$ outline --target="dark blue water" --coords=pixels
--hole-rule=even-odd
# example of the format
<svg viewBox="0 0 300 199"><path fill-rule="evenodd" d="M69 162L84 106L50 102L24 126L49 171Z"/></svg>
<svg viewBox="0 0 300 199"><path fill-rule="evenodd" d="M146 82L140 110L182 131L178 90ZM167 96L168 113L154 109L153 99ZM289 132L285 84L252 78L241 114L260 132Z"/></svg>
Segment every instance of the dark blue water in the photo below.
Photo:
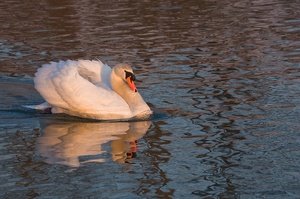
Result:
<svg viewBox="0 0 300 199"><path fill-rule="evenodd" d="M299 38L300 32L299 1L282 1L278 0L258 1L229 0L223 1L100 1L69 1L12 1L0 3L0 166L0 198L240 198L300 198L300 136L299 131L300 99L300 45ZM136 84L142 96L155 112L151 121L107 123L84 120L64 115L51 115L25 109L22 105L38 103L43 101L34 88L32 78L35 72L42 64L67 59L99 59L113 66L118 63L125 62L132 64L138 80Z"/></svg>

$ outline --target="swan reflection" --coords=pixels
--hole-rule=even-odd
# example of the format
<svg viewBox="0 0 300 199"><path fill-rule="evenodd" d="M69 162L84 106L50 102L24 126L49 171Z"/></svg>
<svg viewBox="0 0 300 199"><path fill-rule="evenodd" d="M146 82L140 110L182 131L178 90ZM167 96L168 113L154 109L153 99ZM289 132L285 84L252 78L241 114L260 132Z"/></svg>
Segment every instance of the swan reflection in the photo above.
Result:
<svg viewBox="0 0 300 199"><path fill-rule="evenodd" d="M141 121L139 122L94 123L75 122L71 123L41 123L42 132L41 136L38 137L36 150L38 154L46 158L46 162L52 164L61 164L76 167L80 166L80 164L87 162L105 162L105 155L110 153L113 160L114 161L121 163L127 162L127 160L136 156L136 141L143 136L151 125L151 121ZM104 144L111 141L110 149L104 146Z"/></svg>

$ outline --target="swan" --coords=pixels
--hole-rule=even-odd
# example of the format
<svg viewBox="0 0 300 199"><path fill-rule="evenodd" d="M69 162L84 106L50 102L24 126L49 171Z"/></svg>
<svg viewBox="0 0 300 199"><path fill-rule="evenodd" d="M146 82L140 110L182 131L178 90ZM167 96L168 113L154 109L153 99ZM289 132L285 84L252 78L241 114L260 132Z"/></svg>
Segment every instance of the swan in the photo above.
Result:
<svg viewBox="0 0 300 199"><path fill-rule="evenodd" d="M24 106L28 108L42 110L51 109L51 113L63 113L74 116L85 118L100 120L120 120L143 119L148 119L152 112L139 93L134 83L135 76L131 67L127 64L121 63L112 68L100 61L82 60L75 61L71 60L54 62L43 65L38 69L33 80L36 89L46 102L39 105L34 105Z"/></svg>

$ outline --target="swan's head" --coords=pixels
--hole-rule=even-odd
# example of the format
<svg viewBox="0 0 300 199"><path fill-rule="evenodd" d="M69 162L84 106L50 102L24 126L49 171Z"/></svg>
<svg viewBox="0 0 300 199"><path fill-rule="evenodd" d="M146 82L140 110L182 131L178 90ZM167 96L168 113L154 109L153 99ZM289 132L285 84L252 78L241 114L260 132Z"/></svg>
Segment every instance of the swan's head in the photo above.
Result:
<svg viewBox="0 0 300 199"><path fill-rule="evenodd" d="M132 91L137 92L137 91L136 87L134 83L135 79L136 79L132 69L128 64L121 63L123 64L120 64L116 65L113 69L116 75L120 77L121 79L127 83L129 87Z"/></svg>

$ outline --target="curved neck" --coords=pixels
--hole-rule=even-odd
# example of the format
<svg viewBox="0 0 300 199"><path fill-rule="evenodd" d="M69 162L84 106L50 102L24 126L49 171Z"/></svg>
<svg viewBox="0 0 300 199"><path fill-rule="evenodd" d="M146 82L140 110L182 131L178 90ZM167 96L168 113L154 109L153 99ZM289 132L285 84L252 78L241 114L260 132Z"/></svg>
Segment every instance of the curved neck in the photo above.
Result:
<svg viewBox="0 0 300 199"><path fill-rule="evenodd" d="M140 110L145 110L149 109L148 105L146 104L140 94L137 92L132 91L125 81L121 78L115 74L114 70L112 70L110 77L110 82L113 90L120 96L125 100L133 114L137 114Z"/></svg>

